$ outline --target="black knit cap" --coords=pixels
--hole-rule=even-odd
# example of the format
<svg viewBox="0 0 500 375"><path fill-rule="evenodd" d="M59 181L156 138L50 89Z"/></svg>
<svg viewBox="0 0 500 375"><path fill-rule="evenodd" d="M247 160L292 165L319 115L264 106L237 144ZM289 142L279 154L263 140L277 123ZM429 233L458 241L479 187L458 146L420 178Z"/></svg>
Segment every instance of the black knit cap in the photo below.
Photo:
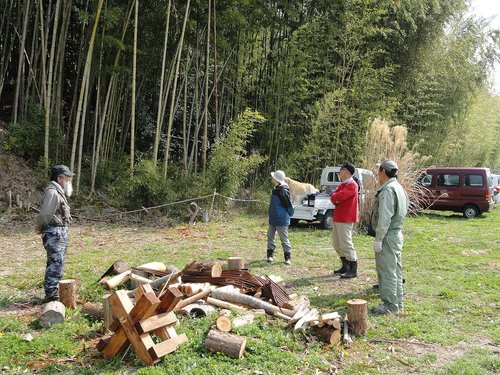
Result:
<svg viewBox="0 0 500 375"><path fill-rule="evenodd" d="M354 175L355 169L356 169L354 165L349 162L347 162L341 166L343 167L341 168L344 168L349 171L351 175Z"/></svg>

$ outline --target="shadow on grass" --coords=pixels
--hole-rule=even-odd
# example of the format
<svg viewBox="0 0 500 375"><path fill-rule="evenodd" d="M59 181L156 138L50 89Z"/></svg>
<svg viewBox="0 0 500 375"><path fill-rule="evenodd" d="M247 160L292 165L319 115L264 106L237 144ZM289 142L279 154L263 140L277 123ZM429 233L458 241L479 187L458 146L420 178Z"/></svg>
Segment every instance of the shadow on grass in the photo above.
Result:
<svg viewBox="0 0 500 375"><path fill-rule="evenodd" d="M476 220L483 220L488 218L484 215L485 214L479 216L472 219L468 219L463 216L462 214L449 211L444 211L446 212L441 213L429 211L425 211L415 215L418 216L425 217L430 219L441 220L455 220L459 221Z"/></svg>

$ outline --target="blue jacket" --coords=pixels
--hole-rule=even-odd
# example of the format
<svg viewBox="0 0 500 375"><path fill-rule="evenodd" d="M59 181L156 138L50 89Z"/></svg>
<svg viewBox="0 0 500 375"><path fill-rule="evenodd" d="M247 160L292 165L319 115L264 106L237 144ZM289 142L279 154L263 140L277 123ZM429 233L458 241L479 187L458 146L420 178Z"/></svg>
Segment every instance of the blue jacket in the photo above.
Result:
<svg viewBox="0 0 500 375"><path fill-rule="evenodd" d="M280 185L273 188L270 201L268 213L269 213L269 223L276 226L290 226L290 217L294 215L294 210L287 185Z"/></svg>

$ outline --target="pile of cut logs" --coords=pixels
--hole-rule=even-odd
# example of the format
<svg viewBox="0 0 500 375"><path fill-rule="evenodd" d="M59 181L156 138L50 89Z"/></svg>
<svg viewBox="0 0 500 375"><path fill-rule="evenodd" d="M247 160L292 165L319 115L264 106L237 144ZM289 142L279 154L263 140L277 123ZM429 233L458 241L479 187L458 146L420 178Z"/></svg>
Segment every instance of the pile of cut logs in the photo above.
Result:
<svg viewBox="0 0 500 375"><path fill-rule="evenodd" d="M349 321L335 312L322 313L311 306L307 296L289 295L285 289L283 279L277 275L258 276L245 269L243 260L237 256L227 259L227 269L223 269L222 264L216 261L206 262L195 261L185 266L183 271L156 261L131 268L123 260L117 260L102 276L99 281L106 289L112 290L129 281L129 289L121 289L103 296L103 313L104 327L111 335L103 337L96 347L104 356L111 358L132 346L141 360L148 365L158 362L166 354L176 350L179 345L188 339L185 334L178 335L175 330L176 314L188 314L192 316L206 316L214 314L214 323L204 342L206 349L215 352L222 352L235 358L242 358L246 344L246 338L229 333L235 327L251 323L256 314L268 315L282 319L295 331L309 328L314 335L328 344L336 345L343 341L347 346L352 342L349 332L364 334L367 329L367 302L362 300L352 300L348 302L347 310ZM238 312L237 316L231 319L232 311Z"/></svg>

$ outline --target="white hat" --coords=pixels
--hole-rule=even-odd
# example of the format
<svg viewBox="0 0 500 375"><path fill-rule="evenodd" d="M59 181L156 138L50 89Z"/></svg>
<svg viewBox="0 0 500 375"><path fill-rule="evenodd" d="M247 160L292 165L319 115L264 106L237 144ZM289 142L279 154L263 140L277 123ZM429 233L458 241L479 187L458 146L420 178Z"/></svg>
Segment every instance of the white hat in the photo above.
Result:
<svg viewBox="0 0 500 375"><path fill-rule="evenodd" d="M272 178L277 181L281 184L285 183L285 174L283 171L279 170L276 171L271 173Z"/></svg>

